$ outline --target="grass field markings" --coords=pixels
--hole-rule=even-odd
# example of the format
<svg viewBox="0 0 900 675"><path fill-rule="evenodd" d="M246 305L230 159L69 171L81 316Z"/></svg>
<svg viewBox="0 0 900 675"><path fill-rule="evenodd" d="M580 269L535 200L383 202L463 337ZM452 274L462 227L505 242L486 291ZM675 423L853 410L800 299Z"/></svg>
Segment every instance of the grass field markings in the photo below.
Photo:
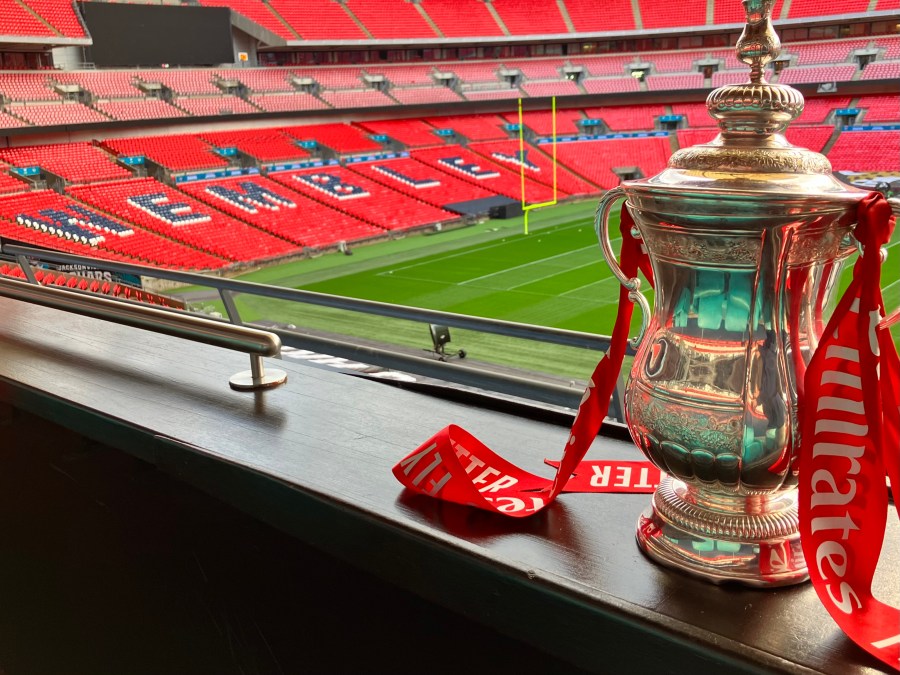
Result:
<svg viewBox="0 0 900 675"><path fill-rule="evenodd" d="M567 256L594 248L594 245L589 246L562 252L562 253L552 256L531 261L483 275L469 279L458 284L465 285L510 272L546 262L552 260Z"/></svg>
<svg viewBox="0 0 900 675"><path fill-rule="evenodd" d="M601 279L596 280L589 283L564 292L559 295L561 296L566 296L602 283L610 281L615 281L615 276L609 276Z"/></svg>
<svg viewBox="0 0 900 675"><path fill-rule="evenodd" d="M585 264L569 267L555 271L545 275L534 278L522 283L508 287L507 290L513 291L521 287L535 283L576 270L596 265L598 261L593 261Z"/></svg>

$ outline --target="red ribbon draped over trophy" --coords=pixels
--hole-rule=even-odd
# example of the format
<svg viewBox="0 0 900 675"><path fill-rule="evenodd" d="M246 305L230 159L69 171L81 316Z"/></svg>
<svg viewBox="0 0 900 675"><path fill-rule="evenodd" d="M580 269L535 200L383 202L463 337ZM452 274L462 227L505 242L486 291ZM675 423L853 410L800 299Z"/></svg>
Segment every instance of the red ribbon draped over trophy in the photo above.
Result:
<svg viewBox="0 0 900 675"><path fill-rule="evenodd" d="M855 235L864 252L857 261L852 282L839 303L806 372L800 407L801 447L797 464L802 546L814 588L832 617L849 637L885 663L900 669L900 610L879 601L872 596L872 581L884 536L888 507L885 476L890 477L896 504L900 483L900 360L884 320L884 306L880 291L881 247L890 239L894 223L888 202L873 192L859 206ZM531 516L552 502L575 476L576 481L603 463L582 461L599 431L622 366L634 307L626 289L621 287L618 314L608 350L592 374L571 429L554 480L531 474L503 459L458 425L447 426L395 465L393 473L406 488L444 500L517 517ZM620 268L629 279L637 276L638 269L654 284L649 258L632 234L633 220L623 205L620 223L621 237ZM620 491L645 491L658 481L658 473L625 486ZM657 471L647 462L634 462L635 468ZM582 484L568 491L599 491Z"/></svg>

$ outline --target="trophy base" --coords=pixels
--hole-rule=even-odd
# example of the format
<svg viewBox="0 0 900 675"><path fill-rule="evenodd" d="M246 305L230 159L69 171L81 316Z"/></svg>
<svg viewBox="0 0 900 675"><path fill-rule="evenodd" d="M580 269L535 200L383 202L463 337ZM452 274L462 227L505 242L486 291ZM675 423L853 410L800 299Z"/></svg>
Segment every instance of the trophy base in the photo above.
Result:
<svg viewBox="0 0 900 675"><path fill-rule="evenodd" d="M755 587L775 587L800 583L808 580L809 575L800 544L797 510L797 494L795 489L764 495L742 496L713 493L666 476L655 491L651 506L640 516L637 531L637 541L642 551L656 562L718 584L732 582Z"/></svg>

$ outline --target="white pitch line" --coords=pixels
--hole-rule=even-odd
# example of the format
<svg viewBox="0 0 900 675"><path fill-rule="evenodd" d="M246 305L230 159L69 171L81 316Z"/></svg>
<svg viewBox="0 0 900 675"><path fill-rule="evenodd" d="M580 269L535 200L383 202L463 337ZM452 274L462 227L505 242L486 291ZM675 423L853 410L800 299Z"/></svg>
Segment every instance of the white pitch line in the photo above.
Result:
<svg viewBox="0 0 900 675"><path fill-rule="evenodd" d="M556 259L594 248L594 245L576 249L545 258L543 258L518 265L491 273L460 282L459 285L465 285L502 274L520 269L522 269L551 260Z"/></svg>
<svg viewBox="0 0 900 675"><path fill-rule="evenodd" d="M582 265L571 267L538 277L529 280L520 284L508 287L508 290L514 290L527 285L551 278L575 270L597 265L598 261L594 260L595 261Z"/></svg>
<svg viewBox="0 0 900 675"><path fill-rule="evenodd" d="M597 280L585 285L571 289L560 294L560 296L565 296L601 283L607 282L611 280L615 281L617 279L613 276L609 276L602 279Z"/></svg>

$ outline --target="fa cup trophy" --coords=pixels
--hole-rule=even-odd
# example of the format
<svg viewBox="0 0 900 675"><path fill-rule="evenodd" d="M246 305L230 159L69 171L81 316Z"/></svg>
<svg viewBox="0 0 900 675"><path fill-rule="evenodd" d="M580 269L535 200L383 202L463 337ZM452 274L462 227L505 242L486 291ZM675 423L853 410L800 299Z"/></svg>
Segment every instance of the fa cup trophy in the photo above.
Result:
<svg viewBox="0 0 900 675"><path fill-rule="evenodd" d="M667 474L638 523L637 538L641 549L655 561L716 582L736 581L755 586L775 586L801 582L809 578L799 541L796 501L796 456L799 448L797 408L805 368L825 327L843 262L853 250L852 232L857 204L867 193L838 183L825 156L790 144L781 133L803 110L803 95L788 86L766 83L764 69L779 53L780 43L769 18L775 0L743 0L748 20L736 48L739 59L751 67L748 83L721 87L710 94L706 103L721 132L712 142L676 151L665 170L652 178L626 182L605 195L596 213L600 240L608 264L648 315L649 307L639 290L640 280L627 278L617 266L608 234L608 216L622 197L635 221L635 232L649 255L655 280L654 309L642 328L626 391L626 417L631 436L645 455Z"/></svg>

